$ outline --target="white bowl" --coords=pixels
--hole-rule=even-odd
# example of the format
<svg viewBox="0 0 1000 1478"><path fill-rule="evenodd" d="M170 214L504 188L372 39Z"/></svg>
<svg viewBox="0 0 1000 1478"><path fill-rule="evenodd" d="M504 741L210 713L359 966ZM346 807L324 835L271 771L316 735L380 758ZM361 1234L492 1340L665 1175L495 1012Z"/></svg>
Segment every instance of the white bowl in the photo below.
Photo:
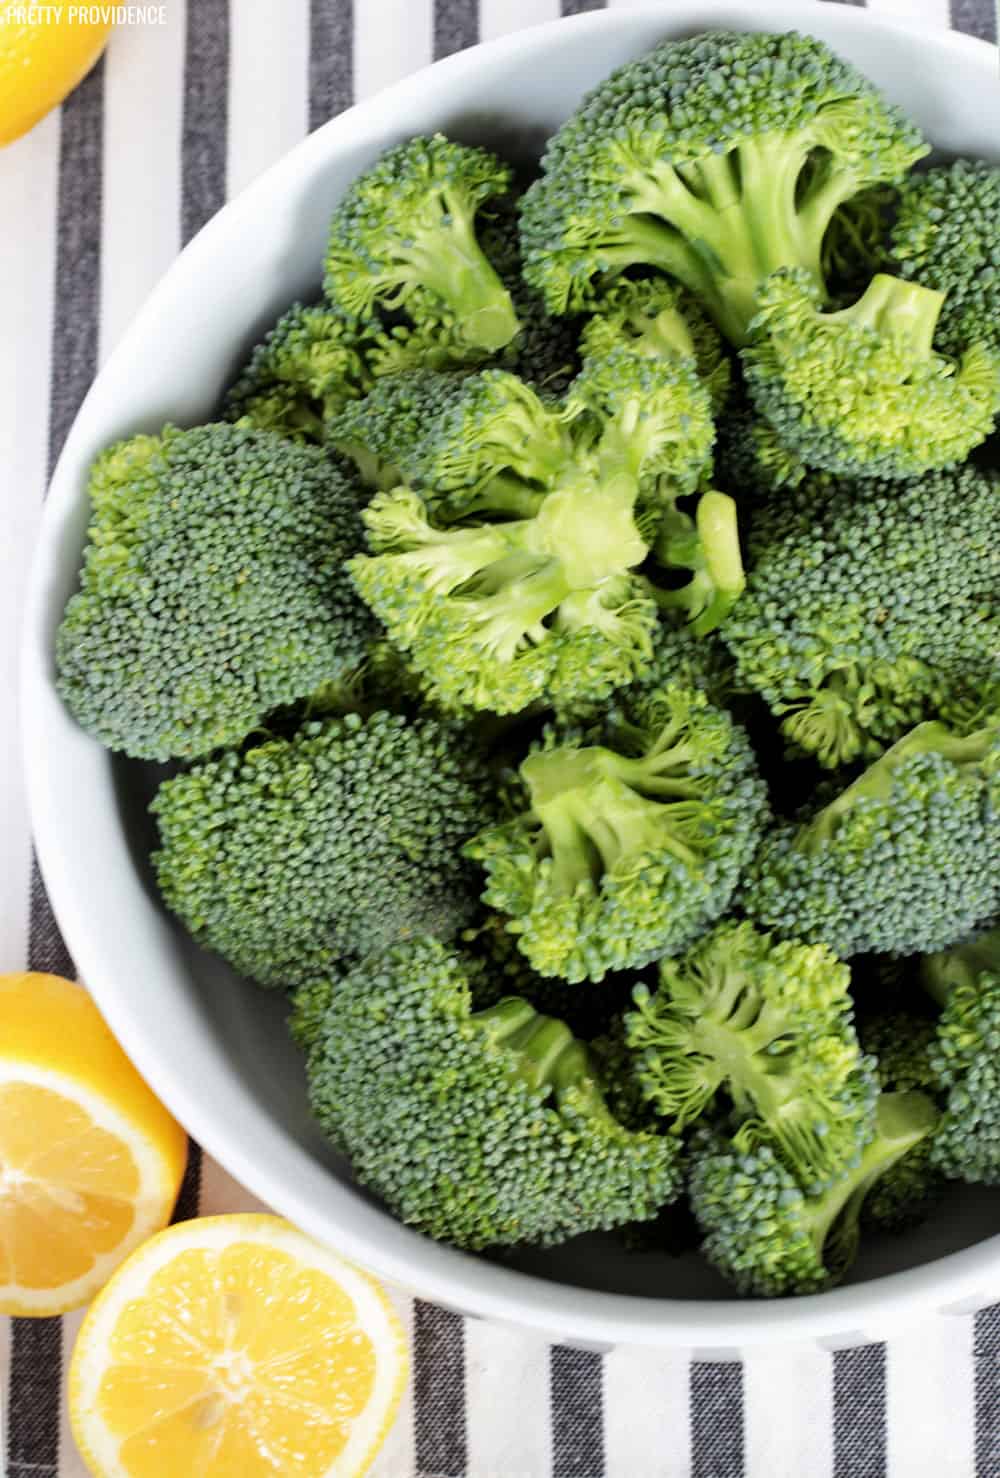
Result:
<svg viewBox="0 0 1000 1478"><path fill-rule="evenodd" d="M242 983L189 943L159 907L147 865L151 828L143 806L149 783L141 767L111 757L77 728L53 690L53 634L77 577L87 518L86 477L93 456L121 435L210 418L222 388L260 332L296 297L316 288L330 209L349 181L388 144L434 128L520 158L536 157L545 138L612 67L663 40L715 27L809 30L851 59L912 114L939 148L997 159L1000 148L1000 100L994 49L958 35L888 24L849 7L758 2L753 7L707 2L591 14L516 34L439 63L337 118L304 142L210 223L169 271L92 387L67 441L48 497L30 593L23 667L25 758L36 841L44 875L70 949L107 1019L141 1072L206 1150L258 1196L305 1229L392 1281L463 1311L533 1326L570 1341L691 1345L716 1350L802 1336L857 1340L917 1311L988 1300L1000 1283L1000 1203L995 1196L958 1191L917 1233L868 1244L848 1286L816 1296L768 1303L737 1301L694 1257L623 1256L609 1239L589 1238L553 1251L521 1253L500 1265L432 1242L399 1224L357 1187L310 1123L299 1057L284 1038L279 1001Z"/></svg>

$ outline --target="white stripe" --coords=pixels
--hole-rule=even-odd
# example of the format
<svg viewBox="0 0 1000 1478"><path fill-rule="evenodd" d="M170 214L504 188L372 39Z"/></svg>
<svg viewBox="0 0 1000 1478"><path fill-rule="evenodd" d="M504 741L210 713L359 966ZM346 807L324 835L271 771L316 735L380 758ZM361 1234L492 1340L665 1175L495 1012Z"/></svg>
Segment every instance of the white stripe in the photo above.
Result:
<svg viewBox="0 0 1000 1478"><path fill-rule="evenodd" d="M17 684L17 659L26 581L45 488L59 143L59 116L52 115L25 138L0 152L0 212L6 228L0 232L0 449L3 489L3 564L0 573L0 899L0 971L21 969L26 962L28 937L30 850L28 819L21 780Z"/></svg>
<svg viewBox="0 0 1000 1478"><path fill-rule="evenodd" d="M354 36L354 78L355 98L360 101L430 62L433 54L431 0L363 0L363 24L356 25Z"/></svg>
<svg viewBox="0 0 1000 1478"><path fill-rule="evenodd" d="M278 3L248 3L242 0L230 6L230 59L227 182L229 198L236 194L304 137L308 126L309 0L282 0Z"/></svg>
<svg viewBox="0 0 1000 1478"><path fill-rule="evenodd" d="M480 0L480 38L484 41L524 28L559 18L560 12L559 0Z"/></svg>
<svg viewBox="0 0 1000 1478"><path fill-rule="evenodd" d="M104 160L99 353L102 363L179 251L180 141L184 35L184 7L179 1L164 8L169 22L163 26L124 26L116 33L107 53L104 110Z"/></svg>
<svg viewBox="0 0 1000 1478"><path fill-rule="evenodd" d="M62 1371L63 1395L60 1406L59 1478L89 1478L91 1470L85 1464L74 1441L69 1419L68 1380L72 1352L79 1329L83 1321L86 1310L81 1310L62 1318Z"/></svg>
<svg viewBox="0 0 1000 1478"><path fill-rule="evenodd" d="M876 15L903 21L910 21L923 27L941 26L950 27L949 0L866 0L866 8Z"/></svg>
<svg viewBox="0 0 1000 1478"><path fill-rule="evenodd" d="M604 1357L605 1454L607 1478L687 1478L690 1471L689 1391L689 1359L687 1351L662 1352L621 1348ZM777 1469L771 1478L778 1478Z"/></svg>
<svg viewBox="0 0 1000 1478"><path fill-rule="evenodd" d="M971 1478L975 1470L974 1447L974 1395L972 1371L973 1319L967 1315L941 1315L923 1327L907 1329L887 1343L887 1405L889 1472L892 1478Z"/></svg>
<svg viewBox="0 0 1000 1478"><path fill-rule="evenodd" d="M535 1478L551 1471L551 1449L549 1419L549 1341L530 1333L472 1318L465 1325L466 1377L466 1408L469 1478Z"/></svg>
<svg viewBox="0 0 1000 1478"><path fill-rule="evenodd" d="M750 1351L744 1360L744 1392L746 1445L745 1466L746 1478L775 1478L779 1475L807 1475L811 1478L828 1478L832 1467L832 1358L829 1352L813 1346L790 1345L770 1351Z"/></svg>
<svg viewBox="0 0 1000 1478"><path fill-rule="evenodd" d="M396 1420L376 1461L370 1472L370 1478L411 1478L416 1471L412 1371L411 1378L407 1385ZM386 1290L403 1325L409 1349L413 1349L413 1301L409 1294L386 1286Z"/></svg>

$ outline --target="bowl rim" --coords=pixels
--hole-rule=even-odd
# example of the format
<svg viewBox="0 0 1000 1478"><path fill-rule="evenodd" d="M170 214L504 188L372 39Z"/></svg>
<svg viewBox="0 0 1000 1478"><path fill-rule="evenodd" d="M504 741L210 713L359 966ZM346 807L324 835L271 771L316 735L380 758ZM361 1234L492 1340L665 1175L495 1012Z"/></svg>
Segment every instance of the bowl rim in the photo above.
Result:
<svg viewBox="0 0 1000 1478"><path fill-rule="evenodd" d="M291 179L312 161L334 154L386 103L426 93L429 73L439 80L474 73L485 55L503 62L569 25L598 37L636 16L662 10L662 0L642 0L633 5L557 19L474 46L419 70L349 108L306 137L223 207L180 252L143 304L89 388L52 473L32 561L22 632L20 672L21 748L35 853L58 922L81 975L122 1046L151 1087L207 1152L252 1194L328 1245L333 1233L338 1250L394 1284L466 1315L489 1318L578 1344L687 1346L707 1357L732 1358L734 1349L809 1337L836 1347L883 1337L887 1330L933 1311L962 1313L989 1301L1000 1288L1000 1234L909 1269L804 1297L767 1300L678 1300L590 1290L510 1269L422 1237L324 1172L336 1207L336 1227L299 1186L214 1117L201 1095L129 1009L128 995L103 967L101 946L76 888L78 868L60 841L61 814L48 786L48 762L59 748L46 728L42 705L54 690L47 662L48 580L56 565L59 533L79 500L85 427L100 385L129 359L179 281L213 257L217 241L255 212L284 174ZM996 47L956 31L824 4L844 30L915 36L936 53L960 55L964 62L996 71ZM745 29L806 29L819 4L770 0L760 23L747 8ZM701 18L715 14L730 27L737 7L725 0L701 0L690 8ZM671 11L663 25L683 25L683 16Z"/></svg>

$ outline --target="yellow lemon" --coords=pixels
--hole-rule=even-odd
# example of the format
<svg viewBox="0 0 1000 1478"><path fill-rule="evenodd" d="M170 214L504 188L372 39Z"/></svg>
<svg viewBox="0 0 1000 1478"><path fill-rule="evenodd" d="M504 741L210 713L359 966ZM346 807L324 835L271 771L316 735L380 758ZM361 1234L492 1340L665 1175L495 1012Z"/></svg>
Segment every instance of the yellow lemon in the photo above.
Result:
<svg viewBox="0 0 1000 1478"><path fill-rule="evenodd" d="M94 1303L80 1330L70 1368L69 1399L74 1435L88 1465L97 1478L275 1478L353 1478L368 1468L392 1423L405 1385L407 1360L403 1330L382 1289L375 1281L277 1216L236 1214L184 1222L156 1235L124 1263Z"/></svg>
<svg viewBox="0 0 1000 1478"><path fill-rule="evenodd" d="M30 130L40 119L63 100L93 67L106 43L112 23L71 17L71 6L27 4L20 0L0 0L0 147Z"/></svg>
<svg viewBox="0 0 1000 1478"><path fill-rule="evenodd" d="M59 977L35 973L0 976L0 1313L50 1316L86 1303L130 1251L167 1223L179 1188L186 1157L186 1136L128 1061L83 987Z"/></svg>

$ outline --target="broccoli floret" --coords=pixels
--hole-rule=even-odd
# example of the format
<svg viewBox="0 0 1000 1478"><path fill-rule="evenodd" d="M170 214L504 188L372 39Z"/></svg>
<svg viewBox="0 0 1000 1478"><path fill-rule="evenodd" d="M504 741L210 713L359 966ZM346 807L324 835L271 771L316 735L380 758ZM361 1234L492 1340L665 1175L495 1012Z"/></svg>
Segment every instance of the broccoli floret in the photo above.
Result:
<svg viewBox="0 0 1000 1478"><path fill-rule="evenodd" d="M238 971L263 985L290 987L324 977L343 958L374 950L423 931L450 937L469 922L475 910L474 873L461 856L461 845L490 819L494 802L485 763L459 732L430 718L414 720L379 712L364 720L358 715L306 724L294 738L272 740L240 753L228 752L162 783L152 804L162 844L153 859L163 897L199 942L223 955Z"/></svg>
<svg viewBox="0 0 1000 1478"><path fill-rule="evenodd" d="M364 335L357 325L328 309L294 304L252 353L250 360L226 396L224 418L244 426L273 431L295 440L323 443L325 418L333 416L347 401L365 394L372 384L363 359Z"/></svg>
<svg viewBox="0 0 1000 1478"><path fill-rule="evenodd" d="M730 391L732 365L720 333L691 294L668 280L656 278L639 280L622 279L614 283L598 303L595 313L585 323L579 345L585 357L604 355L622 342L632 350L655 357L693 359L699 376L708 391L714 413L722 411Z"/></svg>
<svg viewBox="0 0 1000 1478"><path fill-rule="evenodd" d="M957 362L931 348L943 294L917 284L879 273L856 304L835 312L821 312L822 294L811 276L801 269L776 273L760 288L748 346L741 351L746 387L756 410L772 425L780 441L810 466L847 476L905 478L959 463L991 433L1000 403L1000 358L981 342L969 341Z"/></svg>
<svg viewBox="0 0 1000 1478"><path fill-rule="evenodd" d="M431 1236L471 1249L521 1243L554 1244L582 1232L650 1218L679 1191L676 1143L663 1136L630 1133L613 1118L602 1099L588 1053L564 1023L538 1014L527 1002L511 996L482 1012L472 1012L469 992L476 965L432 939L418 939L359 965L337 985L309 1060L310 1098L320 1125L347 1154L359 1181L379 1194L402 1220Z"/></svg>
<svg viewBox="0 0 1000 1478"><path fill-rule="evenodd" d="M662 960L655 994L642 984L634 990L635 1010L626 1017L626 1040L636 1057L636 1073L644 1095L677 1132L700 1119L725 1093L742 1125L743 1143L770 1142L793 1168L800 1187L814 1195L842 1174L869 1137L876 1090L873 1064L861 1054L853 1024L849 969L824 946L776 941L747 924L724 923L680 958Z"/></svg>
<svg viewBox="0 0 1000 1478"><path fill-rule="evenodd" d="M493 352L512 341L519 327L509 293L483 252L476 235L476 214L490 200L510 193L512 170L487 150L459 145L440 135L417 137L391 149L353 183L333 214L323 287L331 304L350 316L369 317L377 306L409 309L416 294L415 321L421 318L420 298L429 295L443 305L467 343Z"/></svg>
<svg viewBox="0 0 1000 1478"><path fill-rule="evenodd" d="M891 185L876 185L862 191L839 207L832 218L823 241L822 254L822 276L834 300L852 300L863 292L874 275L885 268L891 228L899 205L900 187ZM817 159L815 168L822 169L822 162ZM927 281L926 286L938 286Z"/></svg>
<svg viewBox="0 0 1000 1478"><path fill-rule="evenodd" d="M680 281L701 301L733 344L743 342L759 284L779 267L802 267L819 283L824 235L837 207L869 185L898 180L929 148L913 125L855 70L816 39L801 35L715 32L664 45L616 70L592 92L546 146L542 177L528 189L521 206L525 275L556 312L586 308L596 301L607 278L639 265L659 269Z"/></svg>
<svg viewBox="0 0 1000 1478"><path fill-rule="evenodd" d="M730 407L718 421L715 454L715 475L720 486L731 491L743 506L763 501L797 487L808 474L808 469L798 454L783 443L774 428L746 404L739 403Z"/></svg>
<svg viewBox="0 0 1000 1478"><path fill-rule="evenodd" d="M961 160L911 176L902 186L898 214L891 233L888 250L895 272L945 294L934 341L944 353L960 354L968 343L978 340L1000 353L1000 266L997 259L997 241L1000 236L1000 168L982 161Z"/></svg>
<svg viewBox="0 0 1000 1478"><path fill-rule="evenodd" d="M705 1132L693 1156L689 1188L693 1210L704 1234L701 1252L743 1294L775 1296L816 1292L842 1279L855 1259L859 1238L859 1223L864 1204L883 1177L920 1146L934 1128L938 1112L929 1098L919 1092L880 1095L875 1116L875 1133L851 1169L819 1195L809 1195L779 1153L767 1143L753 1144L741 1129L732 1141Z"/></svg>
<svg viewBox="0 0 1000 1478"><path fill-rule="evenodd" d="M842 958L861 952L912 954L944 948L1000 909L1000 729L995 726L961 738L939 722L926 722L899 741L821 811L797 824L781 825L765 837L745 877L741 900L749 916L787 936L825 942Z"/></svg>
<svg viewBox="0 0 1000 1478"><path fill-rule="evenodd" d="M485 902L508 915L522 950L539 974L560 976L569 981L600 980L607 972L641 966L662 954L683 948L725 910L762 827L765 797L744 732L700 691L669 685L659 689L633 689L623 694L603 729L588 735L552 732L521 766L521 811L471 841L465 851L486 866Z"/></svg>
<svg viewBox="0 0 1000 1478"><path fill-rule="evenodd" d="M990 1185L1000 1185L1000 929L995 928L922 962L922 979L931 996L942 1009L931 1054L931 1066L937 1087L944 1097L944 1112L932 1146L932 1163L949 1178Z"/></svg>
<svg viewBox="0 0 1000 1478"><path fill-rule="evenodd" d="M273 710L302 698L357 665L374 630L371 618L354 593L341 565L363 539L356 489L318 448L297 445L274 434L217 424L184 431L169 426L158 436L137 436L113 446L99 457L90 476L92 514L80 590L68 605L56 642L59 690L79 723L106 746L144 759L193 758L239 742Z"/></svg>
<svg viewBox="0 0 1000 1478"><path fill-rule="evenodd" d="M290 1010L287 1023L290 1036L297 1046L307 1053L311 1051L320 1034L323 1022L334 991L339 985L341 972L334 973L332 968L330 973L296 987L290 995Z"/></svg>
<svg viewBox="0 0 1000 1478"><path fill-rule="evenodd" d="M931 1061L936 1035L935 1023L928 1017L900 1011L882 1013L859 1021L859 1034L865 1051L874 1057L879 1085L883 1092L922 1092L938 1102L940 1096ZM885 1230L904 1231L920 1223L942 1195L944 1181L932 1162L935 1137L942 1124L939 1120L934 1132L881 1177L865 1199L861 1222Z"/></svg>
<svg viewBox="0 0 1000 1478"><path fill-rule="evenodd" d="M729 496L712 488L701 494L691 515L675 503L665 512L653 545L650 563L643 568L650 594L664 613L684 619L694 637L703 637L719 629L746 588L735 500ZM681 583L677 580L676 571L685 571L689 577Z"/></svg>
<svg viewBox="0 0 1000 1478"><path fill-rule="evenodd" d="M777 497L750 518L747 589L721 632L735 659L743 682L762 695L781 722L785 736L829 768L879 754L884 747L922 719L944 713L955 722L975 720L975 703L965 715L965 697L995 681L1000 636L1000 485L992 475L970 468L930 475L911 483L837 483L814 474L796 493Z"/></svg>

